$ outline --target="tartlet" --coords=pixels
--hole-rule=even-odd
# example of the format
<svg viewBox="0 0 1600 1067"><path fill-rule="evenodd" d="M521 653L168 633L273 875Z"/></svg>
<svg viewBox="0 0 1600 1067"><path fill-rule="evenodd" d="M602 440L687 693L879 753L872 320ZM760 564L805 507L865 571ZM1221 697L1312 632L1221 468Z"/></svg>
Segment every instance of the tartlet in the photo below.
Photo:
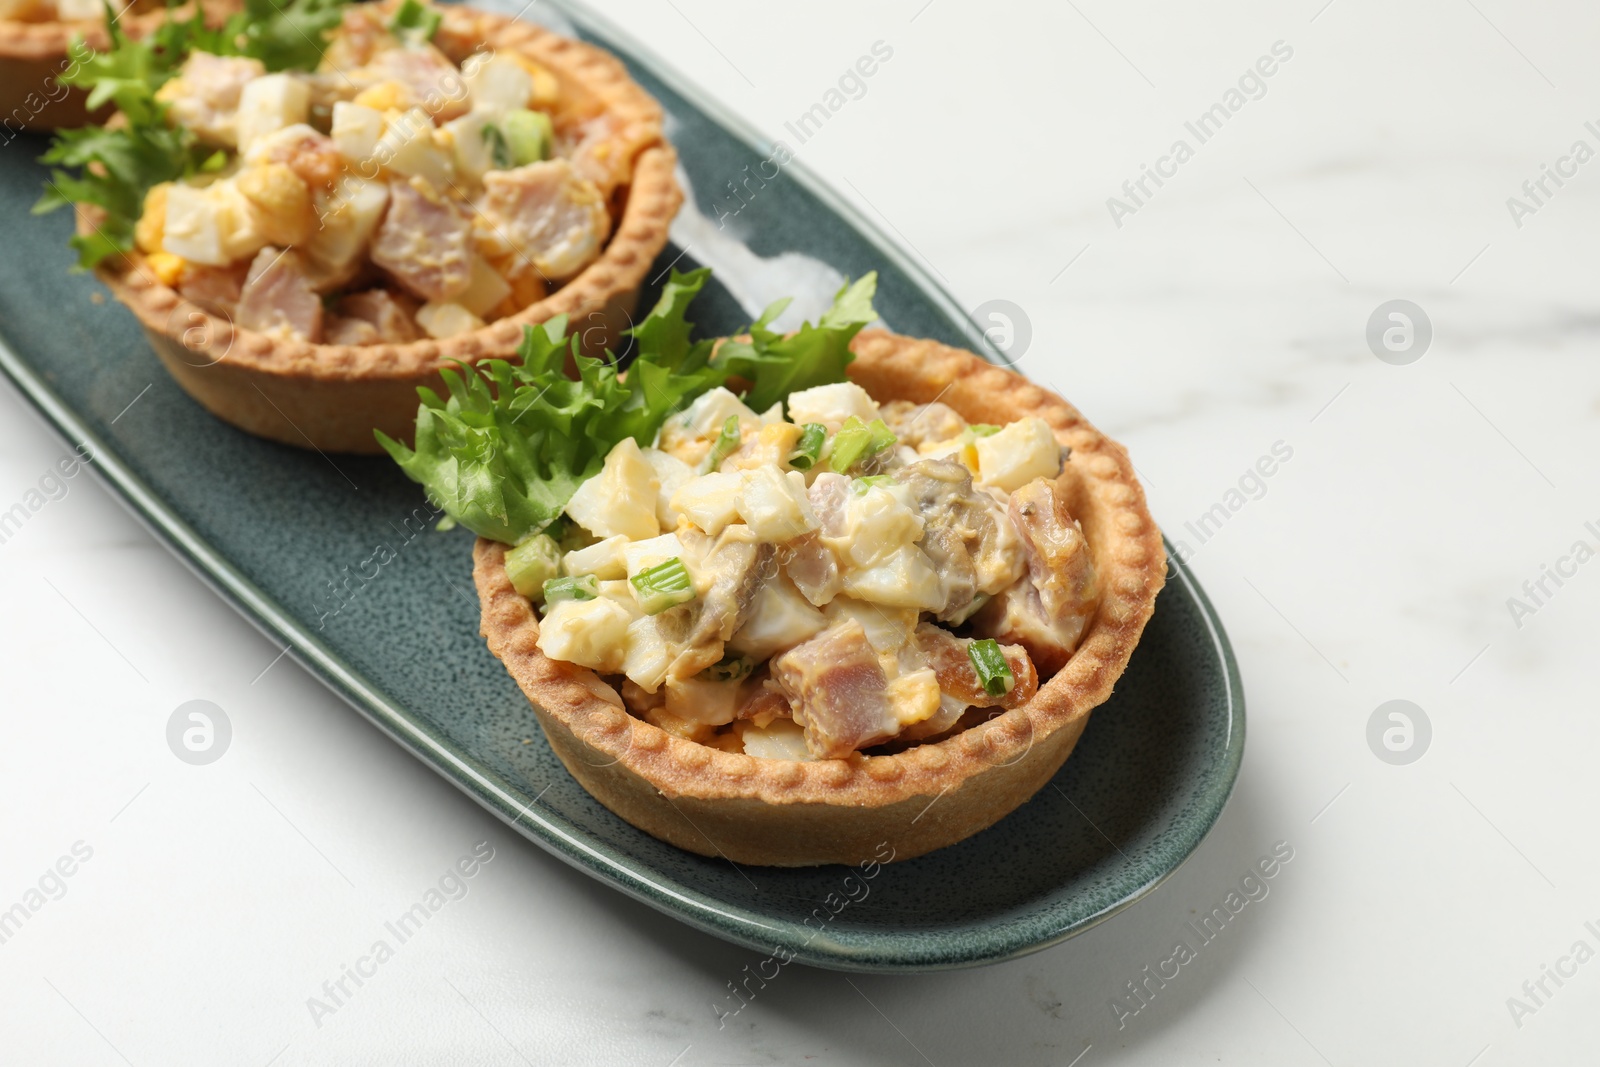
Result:
<svg viewBox="0 0 1600 1067"><path fill-rule="evenodd" d="M96 3L89 18L30 18L0 17L0 121L14 133L16 128L39 132L80 126L90 121L84 90L58 85L56 78L75 71L88 56L107 47L109 40L101 7ZM130 37L140 38L156 28L166 15L161 4L144 1L120 18L118 24ZM208 23L219 26L225 16L239 6L237 0L203 0ZM56 5L46 2L27 5L36 16L48 16ZM83 47L76 51L72 45L81 39Z"/></svg>
<svg viewBox="0 0 1600 1067"><path fill-rule="evenodd" d="M1100 582L1099 604L1075 650L1052 676L1041 670L1038 691L1027 703L947 737L895 752L806 761L758 758L683 739L630 714L619 691L592 670L549 658L539 649L539 618L506 573L506 545L480 538L474 550L474 577L482 608L481 632L527 697L554 751L581 785L612 811L647 832L686 850L748 864L798 866L882 859L885 844L901 860L955 843L997 822L1040 790L1069 756L1095 707L1105 700L1128 663L1164 581L1166 562L1161 538L1125 450L1096 430L1068 402L958 348L870 329L855 337L848 376L878 401L941 402L971 422L1007 422L1032 415L1044 420L1071 454L1054 486L1081 526Z"/></svg>
<svg viewBox="0 0 1600 1067"><path fill-rule="evenodd" d="M600 155L612 163L605 182L613 225L599 256L554 291L515 312L468 332L401 343L327 344L247 329L190 301L161 279L139 250L102 261L95 272L139 320L159 358L181 386L214 415L250 433L290 445L334 452L375 453L374 429L409 438L419 386L441 387L440 370L454 361L469 363L512 354L525 327L565 314L588 352L615 345L632 320L639 288L668 238L668 228L683 198L675 177L676 153L663 138L661 106L630 79L620 61L601 50L500 15L452 6L438 9L442 21L431 42L458 65L475 51L522 56L554 76L560 88L553 114L558 137L566 114L610 117L610 126ZM78 205L78 232L93 230L95 209Z"/></svg>

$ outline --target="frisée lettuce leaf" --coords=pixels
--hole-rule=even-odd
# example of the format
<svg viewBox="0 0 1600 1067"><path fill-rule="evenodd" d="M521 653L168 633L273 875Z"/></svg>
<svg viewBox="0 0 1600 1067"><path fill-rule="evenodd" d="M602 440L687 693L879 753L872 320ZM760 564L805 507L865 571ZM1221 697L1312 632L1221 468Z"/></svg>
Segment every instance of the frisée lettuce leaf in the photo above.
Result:
<svg viewBox="0 0 1600 1067"><path fill-rule="evenodd" d="M627 437L650 447L667 418L734 376L752 383L746 398L756 398L759 410L799 388L843 380L850 340L875 314L870 307L875 275L845 288L816 326L808 324L790 338L767 329L783 307L771 307L730 357L732 341L694 340L688 307L706 284L711 270L703 268L684 274L673 271L655 307L629 331L635 342L635 358L625 371L609 350L601 357L583 356L564 316L525 329L517 363L494 359L442 371L449 398L423 386L412 447L375 430L377 441L450 519L486 538L514 545L556 522L578 486L600 472L609 450ZM578 376L565 373L569 354Z"/></svg>
<svg viewBox="0 0 1600 1067"><path fill-rule="evenodd" d="M877 317L872 305L878 279L874 271L841 289L829 310L822 315L816 325L805 323L797 332L787 335L770 330L770 324L790 305L788 297L771 304L747 332L750 337L729 339L718 351L715 363L730 373L753 383L744 401L754 409L761 412L790 394L811 387L845 380L845 367L854 358L848 347L857 333Z"/></svg>

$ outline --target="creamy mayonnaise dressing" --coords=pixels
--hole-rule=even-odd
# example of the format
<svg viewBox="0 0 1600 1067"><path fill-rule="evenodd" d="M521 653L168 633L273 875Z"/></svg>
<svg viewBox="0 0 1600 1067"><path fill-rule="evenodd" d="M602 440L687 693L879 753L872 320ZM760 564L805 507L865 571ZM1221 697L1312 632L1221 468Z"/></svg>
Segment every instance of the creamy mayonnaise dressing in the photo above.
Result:
<svg viewBox="0 0 1600 1067"><path fill-rule="evenodd" d="M970 425L946 405L879 404L853 382L801 390L766 412L756 413L726 388L715 389L669 420L650 449L624 439L569 501L560 571L565 578L595 577L593 590L545 605L539 645L546 655L617 676L631 710L677 736L770 759L840 757L870 746L927 739L956 728L970 709L1014 706L1031 697L1038 681L1029 650L1069 654L1096 599L1082 532L1053 495L1065 454L1047 423L1031 416L1002 427ZM999 637L1006 691L986 692L971 642ZM1057 580L1049 565L1070 558L1077 584ZM1032 502L1021 529L1012 513L1019 492ZM1034 496L1051 493L1043 514Z"/></svg>

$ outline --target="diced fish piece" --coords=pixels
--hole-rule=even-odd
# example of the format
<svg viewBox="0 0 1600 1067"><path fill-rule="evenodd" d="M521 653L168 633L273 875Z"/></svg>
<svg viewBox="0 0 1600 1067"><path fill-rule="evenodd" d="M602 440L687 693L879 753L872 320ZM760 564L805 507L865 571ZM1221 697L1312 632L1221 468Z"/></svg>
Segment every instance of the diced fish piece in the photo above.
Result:
<svg viewBox="0 0 1600 1067"><path fill-rule="evenodd" d="M881 417L895 434L899 443L916 450L926 443L938 443L957 437L967 429L968 422L950 407L937 401L925 405L896 399L881 406Z"/></svg>
<svg viewBox="0 0 1600 1067"><path fill-rule="evenodd" d="M324 323L325 343L334 344L362 345L384 343L405 343L418 339L420 335L414 320L414 310L408 299L380 289L347 295L338 301L336 315L327 316Z"/></svg>
<svg viewBox="0 0 1600 1067"><path fill-rule="evenodd" d="M1038 675L1026 651L1021 645L1004 644L999 647L1015 680L1011 690L999 696L990 695L983 687L971 662L968 651L974 639L958 637L932 623L922 623L914 635L915 644L922 657L937 674L941 693L962 703L962 707L1002 707L1008 709L1021 706L1031 700L1038 688Z"/></svg>
<svg viewBox="0 0 1600 1067"><path fill-rule="evenodd" d="M420 335L413 318L415 310L408 300L381 288L347 295L340 299L337 308L341 317L370 324L379 342L404 343L419 339Z"/></svg>
<svg viewBox="0 0 1600 1067"><path fill-rule="evenodd" d="M847 618L772 661L772 675L789 700L795 721L803 727L810 752L821 758L845 758L854 752L894 736L901 726L889 703L885 673L859 622Z"/></svg>
<svg viewBox="0 0 1600 1067"><path fill-rule="evenodd" d="M157 98L167 104L169 121L191 130L205 143L233 147L238 142L235 119L242 91L247 84L265 75L265 68L259 60L240 57L221 57L196 49L190 53L177 75L158 91Z"/></svg>
<svg viewBox="0 0 1600 1067"><path fill-rule="evenodd" d="M602 114L575 127L571 134L562 138L561 155L570 159L578 174L592 182L605 196L609 196L614 189L630 180L633 160L616 139L616 119L609 114Z"/></svg>
<svg viewBox="0 0 1600 1067"><path fill-rule="evenodd" d="M844 582L836 556L823 542L816 532L788 543L779 550L786 574L801 593L813 606L820 607L827 605L843 590Z"/></svg>
<svg viewBox="0 0 1600 1067"><path fill-rule="evenodd" d="M245 162L252 166L264 163L283 163L313 190L332 190L343 172L345 161L334 140L305 123L296 123L257 138L244 153Z"/></svg>
<svg viewBox="0 0 1600 1067"><path fill-rule="evenodd" d="M430 44L417 44L403 47L381 48L373 53L367 63L349 72L350 80L358 85L370 86L393 81L404 87L405 99L399 103L400 108L421 107L440 124L467 113L471 107L469 91L460 71L444 54Z"/></svg>
<svg viewBox="0 0 1600 1067"><path fill-rule="evenodd" d="M1024 646L1041 671L1052 674L1066 663L1098 608L1098 590L1092 556L1086 539L1054 483L1041 479L1025 485L1010 496L1009 517L1022 538L1029 572L986 604L972 619L974 632Z"/></svg>
<svg viewBox="0 0 1600 1067"><path fill-rule="evenodd" d="M242 265L220 267L191 263L185 265L177 290L185 298L208 312L232 318L236 312L247 271Z"/></svg>
<svg viewBox="0 0 1600 1067"><path fill-rule="evenodd" d="M759 725L781 718L787 720L793 718L789 702L768 678L767 672L763 669L746 682L745 697L737 712L736 718L750 720Z"/></svg>
<svg viewBox="0 0 1600 1067"><path fill-rule="evenodd" d="M470 280L472 265L472 226L467 214L452 201L426 195L408 182L395 179L389 183L390 201L388 211L374 236L370 253L371 259L417 296L429 301L444 302L465 290Z"/></svg>
<svg viewBox="0 0 1600 1067"><path fill-rule="evenodd" d="M347 345L360 346L380 343L381 339L376 328L372 324L362 320L327 314L324 321L324 343L332 345Z"/></svg>
<svg viewBox="0 0 1600 1067"><path fill-rule="evenodd" d="M549 281L564 281L576 275L599 255L601 246L609 232L610 222L603 198L592 182L578 174L566 159L555 159L508 170L491 171L484 176L485 191L479 204L489 228L488 238L507 246L498 253L510 256L515 270L532 269Z"/></svg>
<svg viewBox="0 0 1600 1067"><path fill-rule="evenodd" d="M686 640L670 672L675 677L687 677L722 659L724 645L749 618L762 587L776 575L775 548L771 544L757 543L743 527L733 526L714 539L688 526L677 534L684 545L684 560L702 591L694 603L695 615Z"/></svg>
<svg viewBox="0 0 1600 1067"><path fill-rule="evenodd" d="M919 546L928 555L940 577L945 601L937 616L941 621L959 623L972 613L976 596L996 594L1015 582L1024 569L1024 557L1017 534L992 495L974 487L969 470L954 460L924 459L908 465L894 474L897 480L909 488L925 524Z"/></svg>
<svg viewBox="0 0 1600 1067"><path fill-rule="evenodd" d="M345 72L357 70L369 63L380 48L393 47L395 43L384 22L385 15L373 6L352 5L345 8L340 27L330 35L319 70L342 80L351 80Z"/></svg>
<svg viewBox="0 0 1600 1067"><path fill-rule="evenodd" d="M302 267L298 254L291 250L279 250L269 246L258 253L251 265L238 302L236 321L240 327L277 337L319 342L322 338L323 304Z"/></svg>

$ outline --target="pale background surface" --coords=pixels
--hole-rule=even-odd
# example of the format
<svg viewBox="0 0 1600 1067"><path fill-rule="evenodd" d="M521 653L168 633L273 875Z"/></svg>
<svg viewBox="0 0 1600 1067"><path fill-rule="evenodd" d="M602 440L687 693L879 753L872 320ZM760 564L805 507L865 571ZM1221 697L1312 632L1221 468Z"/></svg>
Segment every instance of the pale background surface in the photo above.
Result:
<svg viewBox="0 0 1600 1067"><path fill-rule="evenodd" d="M1230 807L1192 861L1144 902L1063 946L991 969L914 978L851 977L790 967L721 1032L710 1008L756 954L704 937L573 872L501 826L301 672L237 618L86 477L0 549L0 908L9 906L80 839L94 855L0 952L0 1060L34 1064L629 1063L660 1067L743 1063L1132 1064L1566 1064L1592 1061L1600 962L1588 962L1518 1028L1505 1003L1600 919L1593 651L1600 565L1586 566L1519 628L1505 602L1597 523L1600 162L1587 166L1519 229L1504 202L1600 120L1599 9L1571 1L1532 8L1499 0L1182 5L1046 4L836 0L760 10L726 0L608 0L602 8L771 137L881 38L895 56L799 155L933 266L967 308L1000 297L1027 309L1034 337L1023 369L1061 390L1132 450L1164 528L1188 545L1237 647L1251 715L1246 763ZM1296 858L1199 958L1120 1031L1109 1001L1280 839ZM496 858L340 1011L314 1026L305 1002L477 841ZM1146 206L1116 229L1104 203L1280 39L1294 57ZM0 386L0 504L16 502L63 451L12 390ZM1368 315L1393 297L1417 301L1435 324L1431 351L1409 367L1382 364L1363 340ZM235 739L219 763L191 768L168 752L163 727L176 705L198 697L225 707ZM1394 697L1420 704L1434 725L1427 757L1406 767L1381 763L1365 741L1369 715ZM1183 531L1280 440L1294 455L1203 547Z"/></svg>

